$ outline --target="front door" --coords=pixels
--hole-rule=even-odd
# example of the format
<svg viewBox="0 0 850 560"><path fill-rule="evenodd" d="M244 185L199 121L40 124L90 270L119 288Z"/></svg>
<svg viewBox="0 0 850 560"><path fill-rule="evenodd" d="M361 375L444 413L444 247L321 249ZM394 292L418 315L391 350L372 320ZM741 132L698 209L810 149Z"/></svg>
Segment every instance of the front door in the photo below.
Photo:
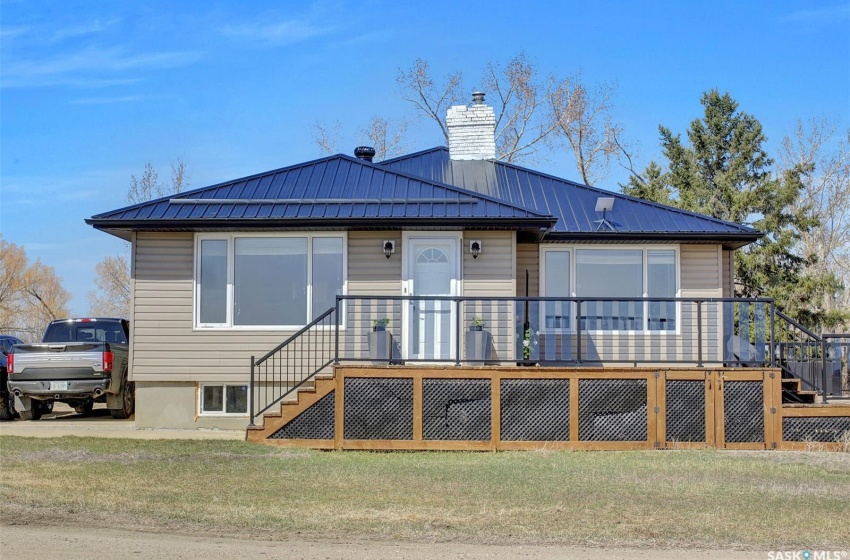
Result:
<svg viewBox="0 0 850 560"><path fill-rule="evenodd" d="M407 280L406 293L412 296L421 296L427 298L408 300L405 337L407 358L413 360L452 360L455 352L455 301L427 299L428 296L452 296L458 294L459 284L459 265L458 261L459 241L457 237L411 237L407 241Z"/></svg>

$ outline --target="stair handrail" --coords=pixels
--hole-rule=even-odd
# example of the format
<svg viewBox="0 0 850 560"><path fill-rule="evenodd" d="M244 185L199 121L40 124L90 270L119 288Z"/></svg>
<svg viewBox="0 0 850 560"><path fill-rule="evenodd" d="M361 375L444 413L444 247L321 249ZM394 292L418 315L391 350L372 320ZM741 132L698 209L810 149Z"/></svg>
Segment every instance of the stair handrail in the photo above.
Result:
<svg viewBox="0 0 850 560"><path fill-rule="evenodd" d="M254 355L251 356L249 394L249 410L250 414L249 427L254 426L254 421L257 416L265 412L288 396L335 361L335 355L324 361L312 371L279 395L272 398L262 409L255 411L256 369L290 345L312 331L315 327L323 323L329 316L334 315L337 309L336 305L320 315L256 361ZM338 320L334 320L329 326L335 331L332 336L337 339L339 326ZM281 384L287 373L283 371L280 376ZM337 354L335 349L332 354ZM275 376L273 371L273 382Z"/></svg>
<svg viewBox="0 0 850 560"><path fill-rule="evenodd" d="M782 369L790 373L808 386L820 392L824 403L827 402L828 389L827 378L825 339L799 323L778 309L775 312L777 317L791 326L797 329L807 336L814 340L811 341L820 347L821 377L821 388L807 380L796 376L780 360L779 364ZM775 340L773 344L778 344Z"/></svg>

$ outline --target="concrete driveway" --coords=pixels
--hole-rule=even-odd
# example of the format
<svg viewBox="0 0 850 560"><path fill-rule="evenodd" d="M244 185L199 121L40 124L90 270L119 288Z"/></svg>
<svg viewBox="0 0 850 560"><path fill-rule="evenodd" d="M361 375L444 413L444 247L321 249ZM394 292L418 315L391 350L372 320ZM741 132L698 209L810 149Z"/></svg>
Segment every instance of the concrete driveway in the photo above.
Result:
<svg viewBox="0 0 850 560"><path fill-rule="evenodd" d="M0 422L0 435L10 436L39 437L43 438L69 436L145 439L221 439L244 440L245 432L241 430L216 430L148 429L135 429L134 419L122 420L112 419L110 414L103 404L96 405L90 415L80 415L67 405L56 402L53 413L44 415L39 421L23 421L19 419L9 422Z"/></svg>

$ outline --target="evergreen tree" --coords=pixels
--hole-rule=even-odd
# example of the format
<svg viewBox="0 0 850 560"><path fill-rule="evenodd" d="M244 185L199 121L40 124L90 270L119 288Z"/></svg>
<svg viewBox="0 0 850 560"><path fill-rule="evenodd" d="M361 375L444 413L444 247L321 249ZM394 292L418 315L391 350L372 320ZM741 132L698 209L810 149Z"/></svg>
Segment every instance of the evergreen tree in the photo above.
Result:
<svg viewBox="0 0 850 560"><path fill-rule="evenodd" d="M672 190L668 180L668 176L655 161L651 161L642 175L637 175L633 173L630 177L628 184L621 186L622 192L627 195L663 204L673 204L671 197Z"/></svg>
<svg viewBox="0 0 850 560"><path fill-rule="evenodd" d="M803 185L803 176L812 171L811 166L800 165L787 169L778 176L770 170L773 162L763 147L766 139L757 118L738 110L738 103L728 94L712 90L702 95L704 116L692 122L687 132L687 144L665 127L659 127L663 153L669 163L666 174L651 164L646 173L647 180L630 182L623 190L657 200L663 197L668 184L671 203L685 209L740 224L749 224L766 235L736 254L735 289L739 297L773 297L779 308L805 324L816 327L829 323L833 318L824 313L821 305L824 293L835 289L838 283L833 274L806 270L816 257L796 252L802 234L819 224L810 207L799 203Z"/></svg>

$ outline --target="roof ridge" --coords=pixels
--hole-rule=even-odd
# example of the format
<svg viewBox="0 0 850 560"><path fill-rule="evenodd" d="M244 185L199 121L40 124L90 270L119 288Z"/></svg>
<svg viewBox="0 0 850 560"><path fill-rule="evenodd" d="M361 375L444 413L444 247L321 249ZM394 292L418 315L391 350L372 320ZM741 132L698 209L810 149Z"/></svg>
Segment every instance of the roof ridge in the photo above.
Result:
<svg viewBox="0 0 850 560"><path fill-rule="evenodd" d="M754 228L732 222L669 205L643 199L618 192L580 183L552 175L547 173L534 170L514 164L497 160L493 160L494 164L519 170L531 174L547 178L579 188L608 195L609 194L621 198L645 205L679 213L685 215L718 223L728 226L735 227L748 232L759 232Z"/></svg>
<svg viewBox="0 0 850 560"><path fill-rule="evenodd" d="M335 160L347 161L379 172L404 178L437 187L456 194L469 196L482 201L495 203L507 208L524 212L534 217L556 219L552 215L512 203L495 197L446 183L382 166L378 163L371 162L341 153L331 155L297 164L229 180L187 191L171 194L92 216L91 219L99 219L105 216L154 205L174 199L188 199L200 193L259 178L271 176L279 173L290 172ZM210 199L210 204L214 204L216 199Z"/></svg>
<svg viewBox="0 0 850 560"><path fill-rule="evenodd" d="M93 219L105 214L112 214L130 210L152 204L166 201L176 198L186 198L192 194L217 188L227 185L250 180L261 177L305 167L325 161L329 161L340 156L347 157L343 154L339 153L308 161L279 168L213 184L186 191L182 191L124 207L92 216Z"/></svg>
<svg viewBox="0 0 850 560"><path fill-rule="evenodd" d="M444 146L437 146L408 154L407 154L384 160L377 162L377 165L383 165L393 163L407 159L411 159L422 155L429 152L442 151L449 152L448 148Z"/></svg>

